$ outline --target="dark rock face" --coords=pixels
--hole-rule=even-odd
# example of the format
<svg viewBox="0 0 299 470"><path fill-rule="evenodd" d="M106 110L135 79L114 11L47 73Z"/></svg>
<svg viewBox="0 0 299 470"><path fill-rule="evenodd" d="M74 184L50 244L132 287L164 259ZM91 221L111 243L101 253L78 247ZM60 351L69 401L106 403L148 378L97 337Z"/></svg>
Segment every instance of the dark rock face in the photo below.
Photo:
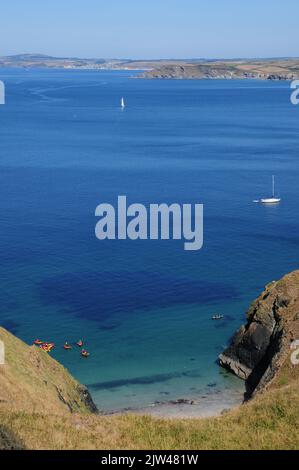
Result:
<svg viewBox="0 0 299 470"><path fill-rule="evenodd" d="M299 294L299 271L295 271L276 282L272 282L251 306L247 313L247 323L241 327L233 337L230 345L219 357L220 364L246 381L247 397L251 396L266 387L275 376L289 352L289 345L293 338L294 332L298 330Z"/></svg>
<svg viewBox="0 0 299 470"><path fill-rule="evenodd" d="M262 359L264 356L269 346L272 333L273 330L262 324L253 321L252 323L241 327L239 331L235 335L230 346L226 349L224 353L220 355L220 361L221 365L226 365L227 358L230 358L230 367L236 374L242 378L247 379L253 370Z"/></svg>
<svg viewBox="0 0 299 470"><path fill-rule="evenodd" d="M98 413L98 411L97 407L93 401L89 391L85 386L80 384L78 387L78 390L81 395L82 400L84 403L87 409L92 413Z"/></svg>

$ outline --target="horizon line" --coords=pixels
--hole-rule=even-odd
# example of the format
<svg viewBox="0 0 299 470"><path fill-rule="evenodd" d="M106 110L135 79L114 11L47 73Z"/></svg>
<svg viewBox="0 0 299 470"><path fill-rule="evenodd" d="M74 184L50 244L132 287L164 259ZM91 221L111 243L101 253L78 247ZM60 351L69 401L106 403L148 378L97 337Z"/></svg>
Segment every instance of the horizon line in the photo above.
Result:
<svg viewBox="0 0 299 470"><path fill-rule="evenodd" d="M107 61L111 60L124 61L140 62L141 61L153 62L158 61L184 61L188 60L193 61L201 61L226 60L230 61L243 60L266 60L299 59L299 56L248 56L226 57L183 57L179 58L173 57L147 58L117 57L89 57L85 56L63 55L52 55L44 53L21 52L19 53L0 55L1 58L11 58L23 56L42 57L52 59L57 59L61 60L65 59L80 60L103 60Z"/></svg>

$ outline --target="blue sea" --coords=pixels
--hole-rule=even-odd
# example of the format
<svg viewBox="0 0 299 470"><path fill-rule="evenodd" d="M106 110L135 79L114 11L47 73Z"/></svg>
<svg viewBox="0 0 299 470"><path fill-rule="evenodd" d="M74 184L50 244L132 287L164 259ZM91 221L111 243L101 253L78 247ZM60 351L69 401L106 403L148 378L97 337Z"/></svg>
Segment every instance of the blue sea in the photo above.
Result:
<svg viewBox="0 0 299 470"><path fill-rule="evenodd" d="M57 344L52 355L66 366L76 378L88 386L96 403L103 410L117 410L129 407L144 407L154 402L200 396L221 391L242 389L241 381L218 367L217 358L236 329L244 322L246 309L267 283L298 267L299 263L299 108L290 104L290 86L288 82L222 80L176 81L143 80L131 78L133 72L119 71L33 70L0 69L0 79L6 83L6 105L0 107L0 307L0 323L29 344L37 337ZM184 251L182 240L165 241L97 240L94 233L96 205L105 202L116 205L118 195L126 195L129 203L204 203L204 247L198 251ZM252 203L254 199L271 194L271 174L276 174L277 192L282 198L281 204L267 207ZM72 343L83 337L92 356L82 359L77 347L67 352L61 347L65 341ZM214 313L224 313L224 319L217 322L210 320ZM124 95L128 107L121 112L120 99Z"/></svg>

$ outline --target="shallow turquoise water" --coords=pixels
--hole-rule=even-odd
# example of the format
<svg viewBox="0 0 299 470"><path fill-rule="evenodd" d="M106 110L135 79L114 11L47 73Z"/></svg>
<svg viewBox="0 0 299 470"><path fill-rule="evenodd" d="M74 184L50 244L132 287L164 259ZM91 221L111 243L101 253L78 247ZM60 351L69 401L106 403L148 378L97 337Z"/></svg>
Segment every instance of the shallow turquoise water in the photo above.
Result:
<svg viewBox="0 0 299 470"><path fill-rule="evenodd" d="M0 107L0 214L2 225L0 236L0 275L1 323L28 342L39 336L58 345L53 353L79 380L87 384L100 407L108 410L144 406L155 401L201 395L217 390L242 387L242 382L220 370L215 360L235 329L243 322L246 308L267 282L298 267L298 205L299 195L298 178L299 108L290 105L289 83L246 81L152 81L130 79L126 72L0 70L0 78L6 82L7 105ZM119 194L126 194L129 202L154 203L204 203L204 248L197 252L185 252L180 241L99 241L94 237L95 207L103 201L115 204ZM273 172L277 178L277 189L284 201L278 206L265 208L251 201L269 192ZM60 347L64 341L75 341L83 336L91 353L89 360L81 359L77 350L66 352ZM212 322L210 316L221 311L226 315L224 322ZM128 108L121 113L119 106L120 96L125 96Z"/></svg>

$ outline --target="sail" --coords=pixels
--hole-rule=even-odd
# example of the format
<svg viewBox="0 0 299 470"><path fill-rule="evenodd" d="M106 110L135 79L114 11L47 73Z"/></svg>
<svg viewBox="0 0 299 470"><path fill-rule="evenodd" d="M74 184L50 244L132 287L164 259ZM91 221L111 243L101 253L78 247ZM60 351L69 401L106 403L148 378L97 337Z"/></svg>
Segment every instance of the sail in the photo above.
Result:
<svg viewBox="0 0 299 470"><path fill-rule="evenodd" d="M279 197L275 196L275 177L276 176L272 175L272 196L267 198L263 198L259 201L264 204L269 204L280 203L281 199Z"/></svg>

